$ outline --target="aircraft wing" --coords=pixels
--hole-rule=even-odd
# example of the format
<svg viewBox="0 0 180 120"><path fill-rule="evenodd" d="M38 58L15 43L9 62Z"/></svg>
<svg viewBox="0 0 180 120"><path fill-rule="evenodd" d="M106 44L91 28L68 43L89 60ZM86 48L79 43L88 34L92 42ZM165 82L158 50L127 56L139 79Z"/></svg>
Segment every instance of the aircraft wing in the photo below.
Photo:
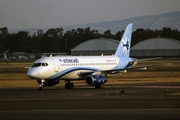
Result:
<svg viewBox="0 0 180 120"><path fill-rule="evenodd" d="M161 59L163 57L157 57L155 58L150 58L140 59L136 59L135 62L143 61L152 60Z"/></svg>
<svg viewBox="0 0 180 120"><path fill-rule="evenodd" d="M148 66L149 67L156 66L171 65L168 63L164 63L166 64L155 64L151 65L139 66L134 66L125 68L117 69L108 70L100 71L108 74L115 74L121 72L127 72L127 70L136 69L142 70L146 70Z"/></svg>
<svg viewBox="0 0 180 120"><path fill-rule="evenodd" d="M107 74L115 74L121 72L127 72L127 70L134 69L146 70L147 68L148 67L153 66L157 66L157 63L156 65L152 65L142 66L136 66L124 68L118 69L107 70L97 71L89 71L85 72L87 71L81 72L80 72L77 74L83 77L85 77L92 74L96 72L99 72Z"/></svg>
<svg viewBox="0 0 180 120"><path fill-rule="evenodd" d="M127 72L127 70L137 69L141 70L145 70L148 68L146 67L158 66L167 65L171 65L169 63L165 63L163 64L156 64L141 66L133 66L125 68L117 69L108 70L96 71L91 71L83 72L79 72L78 75L85 77L88 75L90 75L96 72L100 72L106 74L112 74L123 73ZM152 58L138 59L134 59L132 62L136 63L139 62L151 60L161 59L163 57L155 57L157 58Z"/></svg>
<svg viewBox="0 0 180 120"><path fill-rule="evenodd" d="M87 77L86 76L90 75L96 71L91 71L93 72L80 72L77 74L83 77Z"/></svg>

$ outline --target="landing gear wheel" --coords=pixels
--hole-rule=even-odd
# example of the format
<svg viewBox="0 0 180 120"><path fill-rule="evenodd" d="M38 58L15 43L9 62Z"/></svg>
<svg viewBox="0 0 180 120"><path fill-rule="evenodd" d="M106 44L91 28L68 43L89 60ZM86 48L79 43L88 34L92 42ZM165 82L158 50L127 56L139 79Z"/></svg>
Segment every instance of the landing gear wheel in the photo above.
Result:
<svg viewBox="0 0 180 120"><path fill-rule="evenodd" d="M105 86L102 84L98 85L95 85L95 88L97 89L101 89Z"/></svg>
<svg viewBox="0 0 180 120"><path fill-rule="evenodd" d="M69 85L71 90L72 89L74 88L74 84L72 83L68 83L71 85Z"/></svg>
<svg viewBox="0 0 180 120"><path fill-rule="evenodd" d="M44 87L39 87L39 90L42 91L44 90Z"/></svg>
<svg viewBox="0 0 180 120"><path fill-rule="evenodd" d="M67 82L65 85L66 90L67 89L69 89L69 84Z"/></svg>
<svg viewBox="0 0 180 120"><path fill-rule="evenodd" d="M68 89L73 89L74 88L74 84L73 83L69 83L69 82L65 84L65 88Z"/></svg>

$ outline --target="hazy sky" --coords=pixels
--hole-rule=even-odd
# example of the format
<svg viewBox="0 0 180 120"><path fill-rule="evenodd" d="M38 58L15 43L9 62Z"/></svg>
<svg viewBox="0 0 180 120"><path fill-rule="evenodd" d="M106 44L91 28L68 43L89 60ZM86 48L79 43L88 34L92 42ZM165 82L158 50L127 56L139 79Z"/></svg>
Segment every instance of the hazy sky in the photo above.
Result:
<svg viewBox="0 0 180 120"><path fill-rule="evenodd" d="M100 22L104 21L119 20L125 19L138 16L149 15L153 15L175 11L180 11L180 0L0 0L0 8L1 12L0 19L0 27L5 26L9 29L13 29L36 28L55 28L67 25L72 25L88 23ZM2 21L3 18L3 23Z"/></svg>

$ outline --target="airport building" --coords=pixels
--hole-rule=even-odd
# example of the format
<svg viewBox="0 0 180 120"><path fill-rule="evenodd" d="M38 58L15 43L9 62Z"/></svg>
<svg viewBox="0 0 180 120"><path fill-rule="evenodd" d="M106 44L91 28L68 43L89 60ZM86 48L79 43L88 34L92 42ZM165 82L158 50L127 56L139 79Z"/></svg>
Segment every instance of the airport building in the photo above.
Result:
<svg viewBox="0 0 180 120"><path fill-rule="evenodd" d="M117 47L118 47L119 41L111 39L106 39L102 38L100 39L93 39L82 43L77 46L73 49L71 49L71 55L76 56L82 56L80 55L84 56L97 55L110 55L114 54Z"/></svg>
<svg viewBox="0 0 180 120"><path fill-rule="evenodd" d="M153 38L145 40L141 42L140 42L132 47L131 55L134 56L139 57L144 56L142 57L146 56L148 57L151 56L168 56L166 57L174 56L172 57L176 56L180 56L180 42L174 39L166 38Z"/></svg>
<svg viewBox="0 0 180 120"><path fill-rule="evenodd" d="M171 56L173 57L180 56L180 42L176 40L168 38L151 38L153 39L148 39L140 42L132 47L131 50L131 56L136 57L143 57L160 56ZM71 55L76 56L83 55L81 56L98 55L110 55L114 54L117 47L118 47L119 41L111 39L106 39L100 38L102 39L93 39L82 43L77 46L73 49L71 51Z"/></svg>

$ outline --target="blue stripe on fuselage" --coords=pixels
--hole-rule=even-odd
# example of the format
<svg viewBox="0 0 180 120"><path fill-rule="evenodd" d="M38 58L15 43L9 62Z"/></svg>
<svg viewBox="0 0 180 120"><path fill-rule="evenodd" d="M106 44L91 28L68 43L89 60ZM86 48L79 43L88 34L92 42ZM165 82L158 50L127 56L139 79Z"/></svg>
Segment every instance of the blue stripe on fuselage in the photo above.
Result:
<svg viewBox="0 0 180 120"><path fill-rule="evenodd" d="M77 70L88 70L97 71L100 69L97 69L89 67L71 67L73 68L66 69L57 73L57 74L50 76L52 77L47 78L47 80L50 79L57 79L63 76L64 76L64 75Z"/></svg>

